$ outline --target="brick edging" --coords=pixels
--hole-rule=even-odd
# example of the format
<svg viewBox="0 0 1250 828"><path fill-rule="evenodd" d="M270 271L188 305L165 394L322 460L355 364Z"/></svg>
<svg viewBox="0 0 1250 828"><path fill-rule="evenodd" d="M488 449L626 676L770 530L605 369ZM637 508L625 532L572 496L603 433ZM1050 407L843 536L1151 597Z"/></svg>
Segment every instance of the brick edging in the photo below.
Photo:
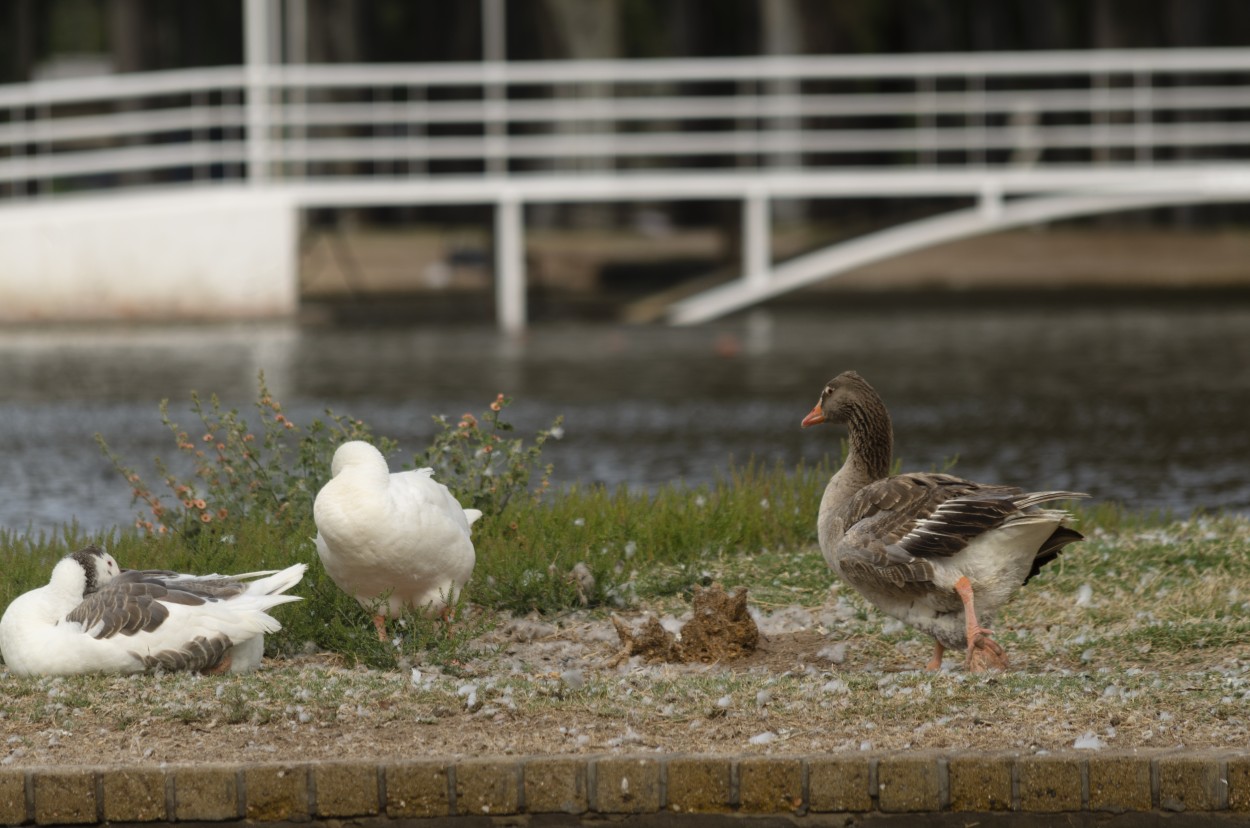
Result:
<svg viewBox="0 0 1250 828"><path fill-rule="evenodd" d="M518 814L622 815L659 813L762 814L1001 812L1031 813L1250 812L1250 753L1196 752L1020 754L922 751L912 753L779 756L634 755L546 756L403 760L135 766L0 768L0 825L45 825L195 821L292 821L376 817L397 819Z"/></svg>

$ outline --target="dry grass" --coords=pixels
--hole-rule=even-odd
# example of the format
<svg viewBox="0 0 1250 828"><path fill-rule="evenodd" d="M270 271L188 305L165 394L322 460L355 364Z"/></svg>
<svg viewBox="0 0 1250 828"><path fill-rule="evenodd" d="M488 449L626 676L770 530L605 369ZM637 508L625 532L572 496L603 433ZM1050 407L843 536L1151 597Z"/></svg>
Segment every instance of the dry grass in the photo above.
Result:
<svg viewBox="0 0 1250 828"><path fill-rule="evenodd" d="M272 662L256 675L213 678L183 675L22 679L0 674L1 762L6 764L191 761L506 753L576 753L650 750L717 753L887 750L911 747L1046 750L1072 748L1078 739L1094 737L1109 748L1244 746L1250 685L1250 521L1204 518L1177 522L1143 521L1089 514L1090 538L1032 582L997 622L996 629L1013 662L1010 673L968 676L953 656L940 674L917 669L928 657L929 642L872 611L849 590L838 588L814 548L719 555L694 565L654 567L632 579L642 599L624 615L636 621L643 607L678 621L689 597L668 587L680 579L749 586L765 637L764 647L745 661L711 666L647 665L634 660L608 669L617 644L606 608L524 619L485 609L469 625L483 632L469 644L397 670L370 670L324 652Z"/></svg>

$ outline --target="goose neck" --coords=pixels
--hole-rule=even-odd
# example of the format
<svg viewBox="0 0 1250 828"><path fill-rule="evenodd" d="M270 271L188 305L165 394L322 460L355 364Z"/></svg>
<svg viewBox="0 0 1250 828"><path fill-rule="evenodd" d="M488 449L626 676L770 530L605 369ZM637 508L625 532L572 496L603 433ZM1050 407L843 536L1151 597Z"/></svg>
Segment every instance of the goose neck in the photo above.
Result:
<svg viewBox="0 0 1250 828"><path fill-rule="evenodd" d="M867 399L852 407L847 418L849 437L849 452L843 468L848 477L859 483L861 487L887 476L892 458L892 426L889 414L884 405L879 399Z"/></svg>

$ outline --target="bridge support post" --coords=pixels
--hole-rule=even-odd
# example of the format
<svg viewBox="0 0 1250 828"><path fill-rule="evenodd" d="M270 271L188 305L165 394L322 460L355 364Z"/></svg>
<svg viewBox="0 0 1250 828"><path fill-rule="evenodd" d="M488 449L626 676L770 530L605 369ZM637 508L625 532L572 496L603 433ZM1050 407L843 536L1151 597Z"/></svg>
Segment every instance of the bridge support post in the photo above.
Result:
<svg viewBox="0 0 1250 828"><path fill-rule="evenodd" d="M513 196L499 200L496 206L495 225L495 279L497 324L505 333L516 334L524 330L527 321L523 229L523 204Z"/></svg>
<svg viewBox="0 0 1250 828"><path fill-rule="evenodd" d="M765 284L769 281L771 270L771 230L769 197L764 192L754 191L748 194L743 202L743 248L742 253L743 279L749 284L757 286Z"/></svg>
<svg viewBox="0 0 1250 828"><path fill-rule="evenodd" d="M996 182L987 181L981 185L978 201L978 208L981 215L986 221L995 221L1001 217L1003 210L1003 196L1001 188Z"/></svg>
<svg viewBox="0 0 1250 828"><path fill-rule="evenodd" d="M269 120L270 93L267 74L273 57L270 52L270 33L269 4L264 0L245 0L245 37L247 92L246 114L247 128L248 180L254 184L262 183L268 178Z"/></svg>

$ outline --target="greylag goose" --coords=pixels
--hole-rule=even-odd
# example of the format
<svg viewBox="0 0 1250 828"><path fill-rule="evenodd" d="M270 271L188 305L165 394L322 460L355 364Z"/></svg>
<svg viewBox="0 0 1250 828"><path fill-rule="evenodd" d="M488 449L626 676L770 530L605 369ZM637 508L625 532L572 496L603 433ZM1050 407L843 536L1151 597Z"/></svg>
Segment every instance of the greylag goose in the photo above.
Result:
<svg viewBox="0 0 1250 828"><path fill-rule="evenodd" d="M339 445L332 459L331 478L318 493L314 503L314 519L318 532L315 542L320 559L332 581L373 613L379 640L387 640L385 617L398 617L406 608L442 615L471 576L475 565L475 552L469 526L483 514L477 509L464 509L446 487L433 479L431 468L390 473L385 459L375 447L360 440Z"/></svg>
<svg viewBox="0 0 1250 828"><path fill-rule="evenodd" d="M245 671L256 668L263 653L263 634L280 629L280 624L266 612L278 604L301 600L298 596L281 594L299 582L307 566L299 563L280 571L266 571L233 576L200 576L153 570L121 570L112 556L98 547L90 546L64 557L53 569L49 583L15 598L0 619L0 650L10 671L18 675L62 675L82 673L131 673L164 669L212 673Z"/></svg>
<svg viewBox="0 0 1250 828"><path fill-rule="evenodd" d="M1087 497L1081 493L1062 491L1025 492L1017 487L981 484L942 473L914 473L889 476L893 438L890 416L879 394L855 371L847 371L831 380L801 424L804 428L828 422L847 426L850 449L843 466L832 476L821 501L817 531L822 554L833 571L879 609L935 639L936 647L929 669L939 669L945 648L966 649L965 665L971 671L1007 668L1007 656L986 626L1014 593L1067 545L1084 537L1066 525L1070 515L1064 510L1038 507L1050 501Z"/></svg>

